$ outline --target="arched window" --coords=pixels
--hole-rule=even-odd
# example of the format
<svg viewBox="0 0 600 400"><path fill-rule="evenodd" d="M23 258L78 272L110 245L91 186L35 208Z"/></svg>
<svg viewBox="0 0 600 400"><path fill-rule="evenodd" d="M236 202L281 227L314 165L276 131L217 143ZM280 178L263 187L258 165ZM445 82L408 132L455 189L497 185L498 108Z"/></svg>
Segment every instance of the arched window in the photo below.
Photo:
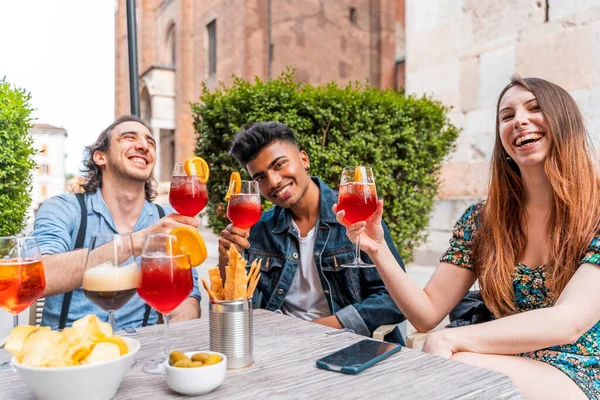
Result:
<svg viewBox="0 0 600 400"><path fill-rule="evenodd" d="M167 32L165 44L165 53L164 51L165 57L164 62L166 66L170 66L175 68L176 62L176 50L175 25L171 24Z"/></svg>
<svg viewBox="0 0 600 400"><path fill-rule="evenodd" d="M144 87L141 92L140 105L140 111L141 119L149 126L151 125L152 115L151 99L147 87Z"/></svg>

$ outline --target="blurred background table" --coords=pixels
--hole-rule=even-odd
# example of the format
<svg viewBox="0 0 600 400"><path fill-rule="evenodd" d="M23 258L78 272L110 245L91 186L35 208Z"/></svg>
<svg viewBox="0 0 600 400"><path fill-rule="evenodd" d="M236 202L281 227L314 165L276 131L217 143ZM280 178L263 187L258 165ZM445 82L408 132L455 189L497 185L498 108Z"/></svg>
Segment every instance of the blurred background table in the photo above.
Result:
<svg viewBox="0 0 600 400"><path fill-rule="evenodd" d="M245 399L362 398L367 396L379 399L393 398L422 399L521 399L519 392L508 377L498 373L437 357L406 348L359 374L354 376L318 369L315 365L316 360L334 351L365 338L342 330L333 334L330 328L283 315L262 310L254 310L254 364L245 368L228 371L224 383L214 391L201 397L205 399ZM136 334L120 334L138 339L142 344L137 363L123 381L115 399L155 399L181 396L170 390L163 377L144 374L141 370L142 360L155 357L163 351L163 325L139 329ZM209 346L208 325L208 316L204 315L203 319L171 324L171 349L185 351L207 350ZM33 397L17 374L0 374L1 399L29 399ZM0 353L0 361L6 361L10 356L3 349Z"/></svg>

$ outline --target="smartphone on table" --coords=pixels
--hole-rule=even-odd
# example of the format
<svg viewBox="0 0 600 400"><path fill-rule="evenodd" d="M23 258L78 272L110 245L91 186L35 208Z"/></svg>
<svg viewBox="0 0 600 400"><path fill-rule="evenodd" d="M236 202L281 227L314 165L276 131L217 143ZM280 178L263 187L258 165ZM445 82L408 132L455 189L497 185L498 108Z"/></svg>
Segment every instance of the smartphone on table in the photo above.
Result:
<svg viewBox="0 0 600 400"><path fill-rule="evenodd" d="M370 367L376 363L401 350L402 346L398 344L373 340L366 339L341 349L316 361L317 367L328 370L353 375L357 374Z"/></svg>

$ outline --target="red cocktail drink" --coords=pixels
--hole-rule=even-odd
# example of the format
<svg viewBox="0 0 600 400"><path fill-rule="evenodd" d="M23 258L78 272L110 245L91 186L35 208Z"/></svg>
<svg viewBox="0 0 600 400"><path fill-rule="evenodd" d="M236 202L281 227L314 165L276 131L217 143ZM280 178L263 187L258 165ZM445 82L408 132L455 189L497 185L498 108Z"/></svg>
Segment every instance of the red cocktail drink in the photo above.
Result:
<svg viewBox="0 0 600 400"><path fill-rule="evenodd" d="M169 201L175 210L182 215L193 217L195 216L204 209L208 202L208 194L206 185L199 182L197 176L191 175L193 176L173 176L171 180L171 184L169 196Z"/></svg>
<svg viewBox="0 0 600 400"><path fill-rule="evenodd" d="M140 282L137 290L139 295L143 299L152 307L163 314L169 314L183 302L189 295L193 288L193 280L192 271L190 267L187 254L183 255L173 256L142 257L141 266Z"/></svg>
<svg viewBox="0 0 600 400"><path fill-rule="evenodd" d="M46 283L42 260L5 259L0 261L0 308L5 310L15 315L23 311L33 304L38 298L42 296Z"/></svg>
<svg viewBox="0 0 600 400"><path fill-rule="evenodd" d="M345 214L344 219L346 223L351 224L362 221L365 221L373 215L377 209L377 195L375 185L355 182L351 182L340 186L338 210L344 210Z"/></svg>
<svg viewBox="0 0 600 400"><path fill-rule="evenodd" d="M260 220L262 213L262 209L260 199L260 195L256 194L232 194L227 209L227 216L234 225L244 229L249 229Z"/></svg>

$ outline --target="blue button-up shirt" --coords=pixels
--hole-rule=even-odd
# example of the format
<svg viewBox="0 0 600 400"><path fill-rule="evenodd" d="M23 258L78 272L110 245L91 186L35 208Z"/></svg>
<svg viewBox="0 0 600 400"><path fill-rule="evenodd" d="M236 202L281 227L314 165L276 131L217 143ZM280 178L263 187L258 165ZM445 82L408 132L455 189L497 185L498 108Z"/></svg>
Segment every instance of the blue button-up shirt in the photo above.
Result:
<svg viewBox="0 0 600 400"><path fill-rule="evenodd" d="M343 264L353 261L356 249L347 237L345 227L337 222L331 207L337 202L338 193L330 188L320 179L312 177L320 190L319 207L319 219L316 227L317 231L314 250L314 257L321 282L331 313L336 315L342 325L353 330L358 334L369 335L381 325L400 323L405 319L388 292L376 268L343 268ZM260 280L254 298L255 306L273 311L281 309L298 268L299 258L298 231L293 227L291 210L275 206L263 213L260 221L250 229L250 248L244 252L250 263L258 258L262 259ZM386 241L398 263L404 269L403 263L384 222L383 227ZM403 343L403 339L397 329L386 340ZM370 262L368 256L361 252L362 261Z"/></svg>
<svg viewBox="0 0 600 400"><path fill-rule="evenodd" d="M36 214L33 236L37 236L42 254L56 254L73 251L81 220L81 209L75 195L69 193L53 197L44 202ZM102 197L100 189L96 193L84 195L87 211L87 227L84 242L84 248L88 248L93 234L113 234L118 232L111 214ZM119 310L115 312L115 329L120 330L126 327L141 327L145 310L145 303L137 294ZM108 321L108 313L97 306L87 299L82 289L78 288L73 292L67 326L88 314L94 314L104 321ZM60 294L46 298L42 319L42 326L51 326L53 330L58 328L59 321L64 295ZM134 232L150 227L160 219L156 206L146 200L134 228ZM193 269L194 287L190 296L200 300L197 278L197 271ZM158 313L153 309L149 316L148 325L155 324L158 319ZM167 205L164 209L166 215L175 211Z"/></svg>

